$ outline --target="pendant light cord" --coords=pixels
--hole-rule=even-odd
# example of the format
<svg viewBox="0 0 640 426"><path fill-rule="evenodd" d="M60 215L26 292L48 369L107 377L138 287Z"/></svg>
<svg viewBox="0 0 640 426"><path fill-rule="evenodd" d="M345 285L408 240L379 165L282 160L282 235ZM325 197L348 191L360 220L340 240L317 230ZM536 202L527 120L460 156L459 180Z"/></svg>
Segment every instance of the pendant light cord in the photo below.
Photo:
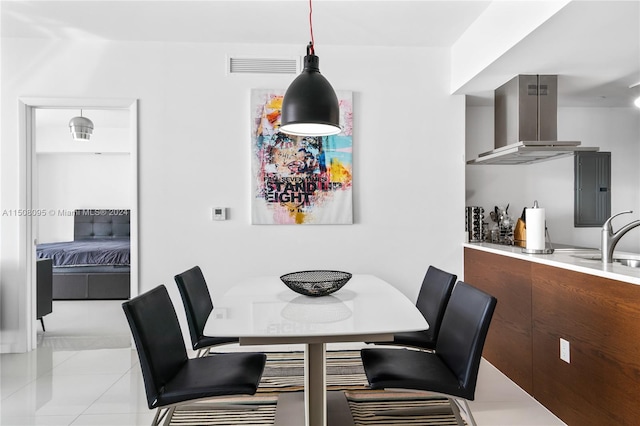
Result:
<svg viewBox="0 0 640 426"><path fill-rule="evenodd" d="M309 14L310 34L311 40L309 46L309 52L311 55L315 55L314 44L313 26L312 21L312 0L309 0Z"/></svg>

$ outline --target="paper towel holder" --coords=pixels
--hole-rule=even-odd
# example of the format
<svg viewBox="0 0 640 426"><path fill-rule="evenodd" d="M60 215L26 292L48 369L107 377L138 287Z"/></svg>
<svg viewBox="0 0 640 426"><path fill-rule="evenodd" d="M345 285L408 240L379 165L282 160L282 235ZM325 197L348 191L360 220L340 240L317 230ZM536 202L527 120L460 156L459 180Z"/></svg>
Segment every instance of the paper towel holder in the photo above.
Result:
<svg viewBox="0 0 640 426"><path fill-rule="evenodd" d="M528 254L552 254L554 251L549 235L548 228L547 230L545 226L545 239L547 243L548 241L549 246L548 248L542 249L530 249L522 248L522 252Z"/></svg>
<svg viewBox="0 0 640 426"><path fill-rule="evenodd" d="M554 251L549 234L548 230L545 222L545 241L550 247L542 249L532 249L522 248L522 252L528 254L552 254ZM538 208L538 203L536 199L534 202L533 208Z"/></svg>
<svg viewBox="0 0 640 426"><path fill-rule="evenodd" d="M528 254L551 254L554 252L548 230L545 225L545 241L548 243L549 247L544 249L530 249L522 248L522 252Z"/></svg>

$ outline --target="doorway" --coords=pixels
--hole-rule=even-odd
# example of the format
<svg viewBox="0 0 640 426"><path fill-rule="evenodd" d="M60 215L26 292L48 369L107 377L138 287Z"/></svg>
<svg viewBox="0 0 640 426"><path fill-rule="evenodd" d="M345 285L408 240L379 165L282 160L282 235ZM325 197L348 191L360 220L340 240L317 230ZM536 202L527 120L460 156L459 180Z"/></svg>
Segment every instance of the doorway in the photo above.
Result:
<svg viewBox="0 0 640 426"><path fill-rule="evenodd" d="M103 167L106 182L110 177L108 169L104 169L104 162L113 160L118 166L120 182L127 181L126 194L114 198L115 191L103 203L114 203L114 209L126 207L130 212L130 298L139 293L138 236L137 99L104 99L22 98L20 102L20 136L26 147L26 163L25 172L27 208L31 211L46 212L47 216L31 216L27 218L25 233L26 259L26 283L30 283L25 295L26 313L27 351L37 348L38 328L41 324L36 319L36 244L40 242L39 237L64 239L64 231L56 228L62 217L75 209L91 207L97 196L84 196L84 204L68 200L66 206L54 205L55 193L64 194L63 198L68 198L65 189L57 188L38 174L42 171L49 173L56 168L55 164L66 161L77 168L62 171L74 174L75 181L86 190L89 186L82 180L82 169L92 172L95 180L96 168ZM69 118L83 114L94 119L94 136L88 141L73 141L68 126ZM41 234L39 227L42 222L46 224ZM97 208L106 208L106 204L96 205Z"/></svg>

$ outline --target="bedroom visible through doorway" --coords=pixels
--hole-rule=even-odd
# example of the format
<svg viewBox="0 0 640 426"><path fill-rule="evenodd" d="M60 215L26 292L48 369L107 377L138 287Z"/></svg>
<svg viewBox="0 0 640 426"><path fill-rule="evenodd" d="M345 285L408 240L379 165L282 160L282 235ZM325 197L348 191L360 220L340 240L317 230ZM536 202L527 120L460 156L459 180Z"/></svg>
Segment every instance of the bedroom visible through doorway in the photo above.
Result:
<svg viewBox="0 0 640 426"><path fill-rule="evenodd" d="M36 109L35 132L34 194L38 208L43 214L38 217L37 238L37 259L52 258L52 300L92 300L115 299L124 300L130 298L130 211L132 203L131 148L129 142L129 112L124 109L82 109L83 116L91 119L95 128L89 140L74 140L69 133L69 119L79 114L74 109Z"/></svg>
<svg viewBox="0 0 640 426"><path fill-rule="evenodd" d="M55 327L55 309L62 309L70 303L89 304L93 300L123 300L138 294L137 236L137 102L133 100L62 100L58 103L48 99L38 101L31 105L31 133L27 140L30 145L30 170L32 211L43 212L31 218L31 234L34 245L31 262L34 266L41 257L53 259L52 299L53 311L44 317L42 324L32 318L31 336L34 348L44 332L57 333L46 327L48 316ZM72 138L68 121L80 113L94 122L94 130L90 140L77 141ZM39 304L37 288L32 288L30 304ZM51 248L65 244L73 244L57 252ZM38 280L37 272L30 281L35 284ZM44 252L43 247L51 250Z"/></svg>

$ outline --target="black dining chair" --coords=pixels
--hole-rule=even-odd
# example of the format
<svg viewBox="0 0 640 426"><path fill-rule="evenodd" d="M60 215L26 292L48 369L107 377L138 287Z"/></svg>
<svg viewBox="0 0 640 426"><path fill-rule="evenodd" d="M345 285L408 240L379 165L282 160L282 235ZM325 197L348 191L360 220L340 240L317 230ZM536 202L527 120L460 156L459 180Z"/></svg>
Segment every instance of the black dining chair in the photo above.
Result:
<svg viewBox="0 0 640 426"><path fill-rule="evenodd" d="M159 425L165 416L168 423L176 407L187 402L229 395L253 395L256 391L264 369L266 358L266 354L241 352L217 354L202 358L188 358L179 322L172 302L165 286L161 285L122 304L123 309L131 330L139 358L149 409L158 409L151 425Z"/></svg>
<svg viewBox="0 0 640 426"><path fill-rule="evenodd" d="M199 265L194 267L175 276L174 278L180 293L183 303L189 329L193 350L197 351L197 357L206 356L209 354L211 347L225 344L238 343L239 339L236 337L222 337L208 336L204 335L204 328L207 320L213 309L213 304L207 284L203 274Z"/></svg>
<svg viewBox="0 0 640 426"><path fill-rule="evenodd" d="M455 285L445 311L435 351L431 352L410 349L384 348L366 348L361 350L361 356L365 372L372 389L396 388L427 391L443 394L449 398L453 412L459 424L463 424L457 403L464 410L471 425L476 425L467 402L474 399L479 367L485 340L497 301L494 297L460 280ZM393 415L416 415L416 410L397 410L378 414Z"/></svg>
<svg viewBox="0 0 640 426"><path fill-rule="evenodd" d="M426 330L420 331L398 333L394 334L394 341L382 342L376 342L376 344L385 345L397 345L413 347L431 351L435 349L436 343L441 325L442 319L453 288L457 278L457 276L437 268L433 266L429 266L421 286L416 303L416 306L425 318L430 327Z"/></svg>

